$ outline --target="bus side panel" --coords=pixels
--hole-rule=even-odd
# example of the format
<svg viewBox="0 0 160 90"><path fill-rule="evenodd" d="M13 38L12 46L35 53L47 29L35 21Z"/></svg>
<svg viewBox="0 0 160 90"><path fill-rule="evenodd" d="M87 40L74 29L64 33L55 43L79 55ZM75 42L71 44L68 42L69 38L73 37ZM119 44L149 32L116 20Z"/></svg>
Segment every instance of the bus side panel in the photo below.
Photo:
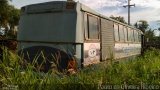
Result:
<svg viewBox="0 0 160 90"><path fill-rule="evenodd" d="M113 26L113 22L105 19L101 19L101 59L104 60L109 59L114 57L114 51L113 53L114 49L114 41Z"/></svg>
<svg viewBox="0 0 160 90"><path fill-rule="evenodd" d="M91 64L95 64L100 62L100 43L84 43L84 57L83 66L86 66Z"/></svg>
<svg viewBox="0 0 160 90"><path fill-rule="evenodd" d="M115 46L115 59L123 58L131 56L140 55L141 53L141 44L134 44L128 43L130 44L126 43L116 43Z"/></svg>

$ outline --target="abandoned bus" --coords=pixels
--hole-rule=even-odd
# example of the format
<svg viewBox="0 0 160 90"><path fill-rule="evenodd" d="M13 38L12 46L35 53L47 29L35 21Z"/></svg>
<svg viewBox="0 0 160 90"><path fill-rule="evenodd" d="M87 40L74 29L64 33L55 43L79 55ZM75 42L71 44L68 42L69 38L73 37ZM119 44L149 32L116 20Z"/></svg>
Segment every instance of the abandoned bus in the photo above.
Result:
<svg viewBox="0 0 160 90"><path fill-rule="evenodd" d="M56 63L61 70L67 68L68 62L70 60L76 60L78 68L92 64L99 63L100 61L104 61L110 59L110 58L117 59L134 56L141 54L141 38L142 32L134 27L124 24L112 19L98 13L86 6L82 4L77 2L57 1L48 2L44 3L30 5L22 7L21 12L18 35L18 48L19 52L23 54L24 59L28 60L32 60L36 59L40 61L40 60L44 59L47 64L46 68L50 69L52 62Z"/></svg>

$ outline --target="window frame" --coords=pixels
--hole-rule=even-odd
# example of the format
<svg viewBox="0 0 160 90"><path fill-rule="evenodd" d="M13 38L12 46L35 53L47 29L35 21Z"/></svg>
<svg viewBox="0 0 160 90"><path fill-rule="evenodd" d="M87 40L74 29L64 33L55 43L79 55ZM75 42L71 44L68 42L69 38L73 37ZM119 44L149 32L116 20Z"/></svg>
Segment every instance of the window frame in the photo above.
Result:
<svg viewBox="0 0 160 90"><path fill-rule="evenodd" d="M141 43L142 41L142 35L140 31L138 31L138 42Z"/></svg>
<svg viewBox="0 0 160 90"><path fill-rule="evenodd" d="M134 32L132 28L128 27L128 42L134 42ZM132 36L132 37L131 38L131 36Z"/></svg>
<svg viewBox="0 0 160 90"><path fill-rule="evenodd" d="M139 42L138 38L139 38L138 34L139 36L138 32L139 33L135 28L134 31L134 39L137 44ZM136 36L135 37L135 35L136 35Z"/></svg>
<svg viewBox="0 0 160 90"><path fill-rule="evenodd" d="M119 41L121 42L125 42L124 29L124 25L119 24ZM121 29L120 31L120 25L121 27L122 31ZM121 34L121 31L123 32ZM123 34L124 35L120 35L122 34ZM122 39L120 38L123 37Z"/></svg>
<svg viewBox="0 0 160 90"><path fill-rule="evenodd" d="M88 21L84 24L88 24L86 25L85 26L85 40L86 40L90 41L88 40L93 41L100 41L100 18L99 17L89 13L85 13L86 17L85 15L85 19ZM98 35L98 39L91 39L89 36L90 33L89 30L90 32L89 27L89 16L93 17L97 19L97 25Z"/></svg>
<svg viewBox="0 0 160 90"><path fill-rule="evenodd" d="M125 42L128 42L128 27L126 26L124 26L124 32ZM126 34L125 32L126 30Z"/></svg>
<svg viewBox="0 0 160 90"><path fill-rule="evenodd" d="M114 22L113 26L114 34L114 41L116 42L120 42L120 38L119 31L119 24ZM116 24L117 28L118 33L117 31L118 35L117 33L118 37L117 35L118 40L116 40L115 33L115 29L116 31L115 26Z"/></svg>

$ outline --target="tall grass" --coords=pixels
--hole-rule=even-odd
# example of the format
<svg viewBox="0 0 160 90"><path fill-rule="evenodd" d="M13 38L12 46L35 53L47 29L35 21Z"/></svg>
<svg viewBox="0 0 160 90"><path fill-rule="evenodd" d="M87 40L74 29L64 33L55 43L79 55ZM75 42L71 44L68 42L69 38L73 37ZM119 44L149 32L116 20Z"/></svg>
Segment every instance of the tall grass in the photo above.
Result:
<svg viewBox="0 0 160 90"><path fill-rule="evenodd" d="M83 69L78 71L77 74L71 75L67 75L63 73L59 73L51 70L47 73L44 73L39 71L35 71L34 68L35 68L33 64L27 64L27 68L24 69L22 65L23 60L20 58L15 54L7 50L4 50L3 61L3 63L1 59L0 64L0 88L5 89L27 89L25 90L32 89L40 89L62 90L66 89L68 90L72 89L79 90L83 89L87 90L92 89L101 89L112 88L113 90L113 85L124 85L122 86L129 85L134 85L141 86L145 84L146 85L160 85L160 50L155 49L151 49L151 50L146 51L144 55L136 58L132 60L126 60L119 63L111 63L109 64L106 62L101 63L96 65L92 65ZM123 87L118 87L121 88L125 88Z"/></svg>

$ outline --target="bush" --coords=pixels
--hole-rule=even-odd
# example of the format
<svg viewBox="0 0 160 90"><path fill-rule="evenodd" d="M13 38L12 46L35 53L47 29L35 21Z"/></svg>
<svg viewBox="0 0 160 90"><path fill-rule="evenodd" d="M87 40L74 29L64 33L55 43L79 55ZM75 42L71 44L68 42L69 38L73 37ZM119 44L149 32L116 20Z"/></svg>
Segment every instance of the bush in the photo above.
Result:
<svg viewBox="0 0 160 90"><path fill-rule="evenodd" d="M4 50L4 56L3 63L1 60L0 65L0 87L4 89L6 88L31 89L56 89L60 90L67 89L80 89L78 90L85 89L112 89L116 88L120 89L132 89L147 88L148 90L148 87L142 87L145 85L160 85L160 50L151 48L152 49L145 52L144 56L137 57L136 59L130 60L126 62L114 63L108 64L105 62L95 65L90 66L78 71L77 74L71 75L66 75L63 73L56 72L51 70L47 73L40 72L38 71L34 71L35 66L31 64L27 64L27 68L25 70L20 64L24 61L15 54L7 50ZM151 87L154 88L159 88L160 90L160 87Z"/></svg>

